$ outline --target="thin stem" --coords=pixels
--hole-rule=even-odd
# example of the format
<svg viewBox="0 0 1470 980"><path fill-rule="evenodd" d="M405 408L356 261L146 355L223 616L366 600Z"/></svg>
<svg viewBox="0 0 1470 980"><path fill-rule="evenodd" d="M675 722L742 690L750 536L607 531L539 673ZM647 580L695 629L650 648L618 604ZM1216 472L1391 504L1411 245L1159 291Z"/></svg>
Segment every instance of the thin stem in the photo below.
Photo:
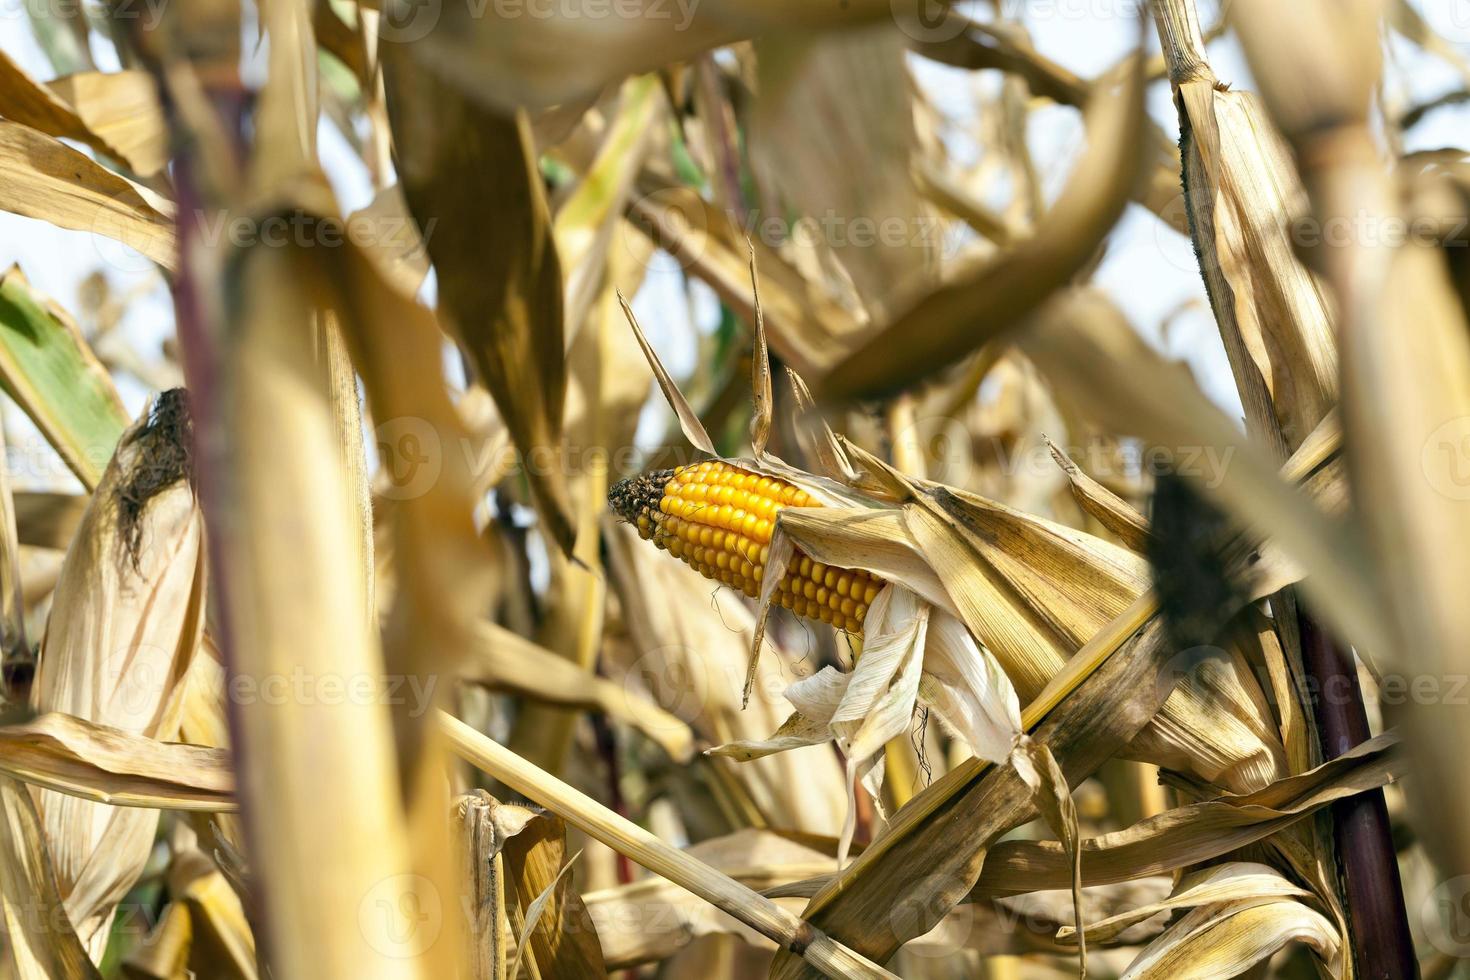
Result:
<svg viewBox="0 0 1470 980"><path fill-rule="evenodd" d="M826 976L837 978L898 978L889 972L842 945L766 897L737 882L684 851L675 848L625 818L515 754L442 710L438 717L451 749L461 758L548 809L592 837L721 909L803 959Z"/></svg>

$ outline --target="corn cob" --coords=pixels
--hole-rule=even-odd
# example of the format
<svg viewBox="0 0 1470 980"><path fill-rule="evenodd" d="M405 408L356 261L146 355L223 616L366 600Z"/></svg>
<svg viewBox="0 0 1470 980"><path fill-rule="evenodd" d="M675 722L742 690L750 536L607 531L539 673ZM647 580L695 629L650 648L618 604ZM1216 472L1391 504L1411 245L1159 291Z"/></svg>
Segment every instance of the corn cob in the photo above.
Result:
<svg viewBox="0 0 1470 980"><path fill-rule="evenodd" d="M802 489L780 479L759 475L715 459L684 467L660 470L622 481L608 495L614 510L637 527L640 536L684 561L703 575L757 598L765 573L776 516L785 507L821 507ZM868 609L884 582L864 571L835 567L818 562L795 549L772 600L799 615L859 634Z"/></svg>

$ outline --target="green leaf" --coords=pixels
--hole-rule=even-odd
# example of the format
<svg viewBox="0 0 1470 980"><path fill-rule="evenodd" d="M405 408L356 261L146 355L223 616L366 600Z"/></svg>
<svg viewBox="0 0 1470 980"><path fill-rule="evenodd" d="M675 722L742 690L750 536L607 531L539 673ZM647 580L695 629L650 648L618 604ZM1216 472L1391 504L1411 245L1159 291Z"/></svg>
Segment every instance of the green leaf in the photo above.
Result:
<svg viewBox="0 0 1470 980"><path fill-rule="evenodd" d="M0 276L0 385L29 417L88 491L96 487L120 437L130 419L109 375L69 317L33 289L16 266Z"/></svg>

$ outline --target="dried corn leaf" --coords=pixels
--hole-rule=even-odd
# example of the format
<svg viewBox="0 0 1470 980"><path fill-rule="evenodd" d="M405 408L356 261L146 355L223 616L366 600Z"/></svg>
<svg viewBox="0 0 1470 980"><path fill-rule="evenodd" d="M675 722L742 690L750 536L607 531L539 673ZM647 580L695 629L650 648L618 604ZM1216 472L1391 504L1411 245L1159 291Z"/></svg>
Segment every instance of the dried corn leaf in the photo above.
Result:
<svg viewBox="0 0 1470 980"><path fill-rule="evenodd" d="M693 736L685 722L618 684L596 676L569 661L497 624L485 623L479 632L480 641L465 661L461 678L493 689L548 703L594 709L633 727L661 746L675 761L686 762L693 754Z"/></svg>
<svg viewBox="0 0 1470 980"><path fill-rule="evenodd" d="M0 384L30 418L86 488L94 490L129 419L112 380L71 319L30 286L17 266L0 276Z"/></svg>
<svg viewBox="0 0 1470 980"><path fill-rule="evenodd" d="M1311 432L1335 403L1337 395L1337 354L1332 311L1323 290L1295 255L1293 233L1307 203L1288 151L1254 95L1244 91L1217 91L1212 79L1186 81L1178 91L1184 151L1184 186L1205 282L1247 414L1250 433L1264 445L1289 453Z"/></svg>
<svg viewBox="0 0 1470 980"><path fill-rule="evenodd" d="M401 185L395 183L378 191L368 205L347 215L348 234L353 240L363 242L369 256L378 266L384 277L404 295L417 296L429 273L429 257L427 248L406 202ZM361 234L353 234L353 229L361 229Z"/></svg>
<svg viewBox="0 0 1470 980"><path fill-rule="evenodd" d="M621 87L619 109L590 168L570 196L557 211L553 225L557 251L566 280L565 319L568 337L575 338L602 288L609 246L617 233L620 220L635 186L634 182L664 106L656 75L646 75L627 80Z"/></svg>
<svg viewBox="0 0 1470 980"><path fill-rule="evenodd" d="M159 740L59 712L50 712L25 723L0 727L0 770L15 778L76 798L121 807L156 807L214 812L234 809L234 781L228 751Z"/></svg>
<svg viewBox="0 0 1470 980"><path fill-rule="evenodd" d="M65 551L72 539L85 513L88 497L77 494L30 491L20 491L13 494L19 545Z"/></svg>
<svg viewBox="0 0 1470 980"><path fill-rule="evenodd" d="M578 101L629 74L692 58L699 52L785 26L816 28L874 20L889 16L889 4L875 0L856 0L840 7L804 9L769 3L753 5L726 0L668 3L638 0L633 9L614 18L590 17L560 10L549 16L482 18L473 7L421 8L403 0L394 0L385 10L384 35L388 43L414 42L414 53L425 70L442 72L479 98L505 108L523 105L538 108Z"/></svg>
<svg viewBox="0 0 1470 980"><path fill-rule="evenodd" d="M834 877L807 905L806 920L839 936L873 959L885 960L903 943L926 931L934 920L926 915L926 922L892 915L892 896L899 895L936 915L943 915L963 898L979 875L987 851L1001 834L1035 815L1031 792L1011 766L983 769L974 763L957 767L920 793L896 814L887 832L875 840L848 870ZM1162 630L1154 623L1101 666L1031 734L1054 752L1071 782L1079 780L1133 738L1158 709L1167 693L1154 682L1166 652ZM810 975L799 961L782 952L772 970L773 979Z"/></svg>
<svg viewBox="0 0 1470 980"><path fill-rule="evenodd" d="M910 158L915 144L912 93L904 61L903 35L892 23L825 35L769 34L753 42L758 66L758 91L748 137L755 171L798 215L837 223L832 234L821 236L821 247L830 249L845 270L868 314L878 320L912 295L934 269L939 236L937 219L926 212L910 174ZM823 137L812 138L812 119L822 119Z"/></svg>
<svg viewBox="0 0 1470 980"><path fill-rule="evenodd" d="M749 249L752 244L762 276L762 309L767 319L770 346L785 363L805 375L819 376L853 340L859 325L852 313L763 241L750 242L729 215L691 189L667 179L641 177L638 188L644 194L629 207L629 220L662 248L669 252L691 275L704 281L729 307L748 322L754 321L754 308L748 273Z"/></svg>
<svg viewBox="0 0 1470 980"><path fill-rule="evenodd" d="M295 182L312 179L317 169L318 82L317 51L313 27L313 3L303 0L267 0L261 7L261 23L268 41L270 84L263 87L252 119L255 131L255 151L250 160L249 184L255 194L266 199L286 191Z"/></svg>
<svg viewBox="0 0 1470 980"><path fill-rule="evenodd" d="M1031 357L1056 384L1071 387L1114 431L1131 432L1181 454L1216 446L1223 469L1202 465L1180 466L1180 471L1250 531L1271 538L1307 575L1302 588L1325 617L1370 654L1393 649L1385 637L1378 595L1354 541L1281 481L1263 449L1241 438L1233 424L1203 396L1180 366L1168 364L1135 334L1112 305L1094 293L1078 292L1064 295L1044 311L1020 341ZM1145 387L1135 383L1140 370L1146 370L1153 383ZM1268 593L1292 582L1289 577L1264 589Z"/></svg>
<svg viewBox="0 0 1470 980"><path fill-rule="evenodd" d="M1151 875L1216 858L1279 832L1337 799L1380 786L1405 772L1406 761L1392 751L1396 738L1380 736L1309 772L1281 779L1255 792L1221 797L1172 809L1122 830L1082 842L1084 884L1102 884ZM1004 841L992 847L974 891L975 897L993 897L1067 886L1070 870L1066 852L1053 842Z"/></svg>
<svg viewBox="0 0 1470 980"><path fill-rule="evenodd" d="M949 364L1016 325L1086 265L1123 210L1132 189L1139 165L1143 112L1141 58L1134 58L1123 68L1121 92L1108 91L1104 85L1094 97L1091 126L1093 140L1040 230L1002 255L934 289L862 341L861 345L817 382L819 397L834 399L865 397L909 385L928 373ZM975 328L976 321L986 324L982 331Z"/></svg>
<svg viewBox="0 0 1470 980"><path fill-rule="evenodd" d="M54 137L73 139L119 161L142 177L158 172L167 160L167 133L157 101L155 83L146 72L137 71L77 73L45 84L35 81L7 55L0 53L0 115Z"/></svg>
<svg viewBox="0 0 1470 980"><path fill-rule="evenodd" d="M1143 553L1149 534L1148 522L1134 507L1085 473L1067 454L1048 438L1046 441L1053 457L1068 479L1071 494L1081 508L1120 539L1124 545L1136 552Z"/></svg>
<svg viewBox="0 0 1470 980"><path fill-rule="evenodd" d="M512 890L519 908L520 926L516 957L508 976L517 976L521 958L528 949L541 977L600 978L607 976L594 923L567 875L578 855L566 856L566 826L559 817L540 813L501 845L508 890Z"/></svg>
<svg viewBox="0 0 1470 980"><path fill-rule="evenodd" d="M8 778L0 778L0 894L7 940L5 959L17 980L89 980L100 977L85 948L65 916L48 852L44 833L31 796L23 785Z"/></svg>
<svg viewBox="0 0 1470 980"><path fill-rule="evenodd" d="M1265 865L1248 862L1229 862L1186 874L1167 898L1132 908L1119 914L1087 924L1088 939L1098 943L1110 941L1129 928L1164 911L1210 904L1268 897L1287 897L1310 898L1311 893L1287 880L1281 873ZM1058 933L1058 940L1075 941L1075 930L1064 927Z"/></svg>
<svg viewBox="0 0 1470 980"><path fill-rule="evenodd" d="M15 506L10 483L9 466L0 467L0 655L6 662L20 662L31 655L31 648L26 636L25 612L26 608ZM2 426L0 426L0 458L5 458L6 444Z"/></svg>
<svg viewBox="0 0 1470 980"><path fill-rule="evenodd" d="M1293 941L1310 944L1335 975L1340 971L1340 940L1335 926L1325 917L1298 901L1240 901L1198 908L1185 915L1145 949L1122 976L1121 980L1223 980L1240 975Z"/></svg>
<svg viewBox="0 0 1470 980"><path fill-rule="evenodd" d="M697 414L688 402L646 338L627 301L619 291L618 299L628 323L645 355L662 392L675 414L684 435L696 449L714 456L718 456L713 444Z"/></svg>
<svg viewBox="0 0 1470 980"><path fill-rule="evenodd" d="M892 974L772 902L686 853L676 849L553 776L534 767L452 716L439 712L438 720L453 750L462 758L546 807L561 818L625 856L674 881L786 947L795 950L822 975L837 978L894 978Z"/></svg>
<svg viewBox="0 0 1470 980"><path fill-rule="evenodd" d="M566 384L562 273L526 116L486 109L411 60L408 52L391 45L385 51L386 81L401 184L436 269L441 312L464 346L479 378L488 387L526 465L522 466L548 537L570 555L576 534L561 470L539 462L559 444Z"/></svg>
<svg viewBox="0 0 1470 980"><path fill-rule="evenodd" d="M582 895L592 921L597 924L605 962L610 970L624 969L667 958L702 935L734 935L751 945L774 950L769 940L732 917L698 900L671 882L657 877ZM689 853L745 885L759 889L767 889L832 869L832 853L770 831L747 829L729 835L696 843L687 848ZM651 928L631 929L617 927L628 922L649 923Z"/></svg>
<svg viewBox="0 0 1470 980"><path fill-rule="evenodd" d="M167 269L173 268L177 259L172 205L156 194L100 166L88 156L36 130L16 122L0 121L0 209L48 222L61 228L83 231L120 241Z"/></svg>

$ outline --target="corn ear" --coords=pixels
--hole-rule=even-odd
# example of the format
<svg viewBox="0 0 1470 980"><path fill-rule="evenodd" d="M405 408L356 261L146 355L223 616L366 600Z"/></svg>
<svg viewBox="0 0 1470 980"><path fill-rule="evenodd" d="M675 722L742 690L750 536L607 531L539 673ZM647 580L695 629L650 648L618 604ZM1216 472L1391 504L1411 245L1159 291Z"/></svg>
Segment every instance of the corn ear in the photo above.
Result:
<svg viewBox="0 0 1470 980"><path fill-rule="evenodd" d="M182 389L164 393L146 415L125 432L84 517L63 564L31 694L34 710L62 712L154 739L173 741L179 730L187 672L201 638L204 612L204 547L201 514L189 481L190 423ZM36 801L67 911L94 960L101 957L115 906L141 873L151 847L158 811L116 807L42 790Z"/></svg>
<svg viewBox="0 0 1470 980"><path fill-rule="evenodd" d="M781 479L761 475L715 459L692 466L657 471L619 483L609 495L615 510L638 528L640 536L676 556L707 577L738 589L751 598L758 598L767 568L777 515L785 508L822 506L804 490ZM884 583L867 572L822 564L795 549L772 599L800 616L860 634L867 612Z"/></svg>

